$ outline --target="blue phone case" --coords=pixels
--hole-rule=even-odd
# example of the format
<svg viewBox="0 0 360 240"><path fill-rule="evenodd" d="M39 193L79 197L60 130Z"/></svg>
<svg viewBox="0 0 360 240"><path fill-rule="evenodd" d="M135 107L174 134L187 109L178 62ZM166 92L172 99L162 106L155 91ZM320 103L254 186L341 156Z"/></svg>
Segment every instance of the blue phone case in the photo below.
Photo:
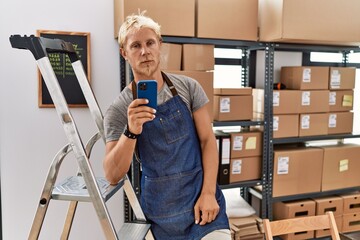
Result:
<svg viewBox="0 0 360 240"><path fill-rule="evenodd" d="M149 100L149 103L147 104L146 105L152 108L157 109L157 81L155 80L139 80L137 84L137 97L140 98L144 98Z"/></svg>

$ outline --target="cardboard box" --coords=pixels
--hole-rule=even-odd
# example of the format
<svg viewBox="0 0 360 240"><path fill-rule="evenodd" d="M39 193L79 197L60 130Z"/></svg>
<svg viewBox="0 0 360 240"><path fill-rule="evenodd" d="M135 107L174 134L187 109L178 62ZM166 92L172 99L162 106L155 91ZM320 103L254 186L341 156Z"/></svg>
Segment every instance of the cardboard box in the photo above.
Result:
<svg viewBox="0 0 360 240"><path fill-rule="evenodd" d="M329 72L329 67L317 66L285 66L281 67L281 71L280 82L285 85L287 89L304 90L328 90Z"/></svg>
<svg viewBox="0 0 360 240"><path fill-rule="evenodd" d="M329 91L327 90L310 90L306 91L301 91L301 100L300 113L320 113L329 112Z"/></svg>
<svg viewBox="0 0 360 240"><path fill-rule="evenodd" d="M180 71L181 67L182 48L182 44L162 43L160 59L160 68L163 70L175 70Z"/></svg>
<svg viewBox="0 0 360 240"><path fill-rule="evenodd" d="M279 147L274 150L274 156L273 189L273 197L286 196L307 193L320 192L321 186L321 175L323 163L323 149L319 148L305 147L287 148L283 147Z"/></svg>
<svg viewBox="0 0 360 240"><path fill-rule="evenodd" d="M341 197L337 196L329 196L327 197L323 197L312 199L315 201L316 205L316 215L322 215L329 211L332 211L335 217L336 224L339 231L340 232L341 232L342 226L343 203L343 199ZM318 230L316 231L315 232L315 237L318 238L328 236L330 236L330 230Z"/></svg>
<svg viewBox="0 0 360 240"><path fill-rule="evenodd" d="M236 89L214 89L214 121L229 121L246 120L250 120L252 117L253 104L251 88L240 88Z"/></svg>
<svg viewBox="0 0 360 240"><path fill-rule="evenodd" d="M337 89L341 90L339 89L346 90L344 89L350 90L355 88L355 82L356 68L350 67L330 67L330 68L329 89L333 90Z"/></svg>
<svg viewBox="0 0 360 240"><path fill-rule="evenodd" d="M231 158L230 163L230 183L260 179L261 179L262 160L262 156L257 156L255 157Z"/></svg>
<svg viewBox="0 0 360 240"><path fill-rule="evenodd" d="M349 111L353 110L353 101L354 91L352 90L335 90L337 91L331 90L329 93L329 111L332 112Z"/></svg>
<svg viewBox="0 0 360 240"><path fill-rule="evenodd" d="M308 216L314 216L315 214L315 202L312 200L296 200L298 201L278 202L274 203L273 210L274 208L274 219L276 220ZM282 236L282 239L287 240L310 239L314 237L314 231L308 231L306 232L302 232L289 234Z"/></svg>
<svg viewBox="0 0 360 240"><path fill-rule="evenodd" d="M301 95L299 90L273 90L273 114L298 114L300 111ZM255 112L264 113L264 89L253 89L253 102L254 110Z"/></svg>
<svg viewBox="0 0 360 240"><path fill-rule="evenodd" d="M342 232L352 232L359 231L360 229L360 213L358 212L359 213L345 214L343 215L343 219Z"/></svg>
<svg viewBox="0 0 360 240"><path fill-rule="evenodd" d="M356 30L360 28L360 19L358 16L358 9L360 9L360 2L357 0L340 1L336 0L304 0L300 1L294 0L275 0L271 1L265 0L259 0L259 17L260 41L310 43L343 45L349 44L358 46L360 41L360 32ZM334 18L336 15L336 21ZM351 21L348 19L354 19Z"/></svg>
<svg viewBox="0 0 360 240"><path fill-rule="evenodd" d="M241 40L258 41L258 1L248 0L229 0L225 1L219 0L197 0L196 15L197 32L196 36L200 38L211 38L226 39ZM218 16L221 12L221 17Z"/></svg>
<svg viewBox="0 0 360 240"><path fill-rule="evenodd" d="M308 136L327 135L328 133L328 113L312 113L308 114L300 114L299 125L299 136Z"/></svg>
<svg viewBox="0 0 360 240"><path fill-rule="evenodd" d="M213 118L213 107L214 103L213 86L213 72L209 71L167 71L165 72L183 75L190 77L194 79L199 82L206 94L209 100L209 102L207 105L207 107L211 121Z"/></svg>
<svg viewBox="0 0 360 240"><path fill-rule="evenodd" d="M360 154L360 145L352 144L341 144L337 145L322 146L322 148L324 151L324 163L322 169L322 178L321 191L326 191L360 186L360 177L359 173L360 165L360 161L358 161Z"/></svg>
<svg viewBox="0 0 360 240"><path fill-rule="evenodd" d="M201 71L214 70L215 61L214 54L214 45L202 44L183 44L182 65L182 70L196 70Z"/></svg>
<svg viewBox="0 0 360 240"><path fill-rule="evenodd" d="M333 113L329 113L328 124L328 134L337 134L352 133L353 127L353 112L331 112Z"/></svg>
<svg viewBox="0 0 360 240"><path fill-rule="evenodd" d="M273 138L295 137L299 137L299 115L297 114L288 114L284 115L274 115L273 118Z"/></svg>
<svg viewBox="0 0 360 240"><path fill-rule="evenodd" d="M340 195L340 196L343 200L343 214L360 213L360 193L358 192L354 193L352 193Z"/></svg>
<svg viewBox="0 0 360 240"><path fill-rule="evenodd" d="M136 14L140 11L146 10L145 15L150 17L161 25L161 33L164 37L166 35L173 36L180 36L195 37L195 0L184 0L180 1L172 0L153 0L149 1L145 0L133 0L129 1L125 0L114 0L114 35L117 39L120 26L128 15Z"/></svg>
<svg viewBox="0 0 360 240"><path fill-rule="evenodd" d="M248 131L244 130L244 131L233 133L231 133L231 150L230 154L231 158L239 158L244 157L261 156L262 154L262 149L263 143L262 138L263 132L259 131Z"/></svg>

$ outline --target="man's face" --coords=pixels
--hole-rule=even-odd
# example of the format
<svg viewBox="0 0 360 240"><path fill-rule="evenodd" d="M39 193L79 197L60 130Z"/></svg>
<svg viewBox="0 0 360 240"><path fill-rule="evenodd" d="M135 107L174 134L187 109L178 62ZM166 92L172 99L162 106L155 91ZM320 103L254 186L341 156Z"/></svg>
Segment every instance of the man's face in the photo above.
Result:
<svg viewBox="0 0 360 240"><path fill-rule="evenodd" d="M159 69L160 63L160 42L157 36L154 31L148 28L142 28L138 30L135 29L127 35L125 44L124 49L120 49L123 56L129 63L133 69L134 73L146 77L150 77Z"/></svg>

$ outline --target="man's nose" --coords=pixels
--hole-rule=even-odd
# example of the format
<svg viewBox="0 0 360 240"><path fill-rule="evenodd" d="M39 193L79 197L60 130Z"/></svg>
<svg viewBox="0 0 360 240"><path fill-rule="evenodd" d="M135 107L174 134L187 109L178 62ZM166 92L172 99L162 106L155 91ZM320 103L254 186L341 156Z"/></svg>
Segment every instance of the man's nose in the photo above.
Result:
<svg viewBox="0 0 360 240"><path fill-rule="evenodd" d="M142 46L141 53L143 55L144 55L149 53L149 48L145 45L146 46Z"/></svg>

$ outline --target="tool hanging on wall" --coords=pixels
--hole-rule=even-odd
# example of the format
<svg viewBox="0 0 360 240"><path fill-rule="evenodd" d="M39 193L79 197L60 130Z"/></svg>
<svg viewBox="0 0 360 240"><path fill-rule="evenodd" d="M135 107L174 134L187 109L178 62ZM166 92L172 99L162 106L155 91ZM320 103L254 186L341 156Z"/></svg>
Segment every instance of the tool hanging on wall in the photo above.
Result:
<svg viewBox="0 0 360 240"><path fill-rule="evenodd" d="M61 239L68 239L76 210L78 202L92 202L105 235L106 239L113 239L134 240L145 239L145 235L153 238L150 230L150 226L147 222L136 195L127 175L116 185L110 185L104 177L95 177L89 161L91 151L95 143L100 139L105 140L103 125L103 116L88 81L82 64L72 44L59 39L53 39L31 36L12 35L9 39L13 48L26 49L31 51L36 61L55 106L56 110L69 142L55 156L50 166L48 173L42 192L29 236L29 239L38 239L50 201L51 200L61 200L70 201L69 207L62 234ZM67 54L71 62L73 69L85 98L91 114L99 131L91 137L85 146L81 138L74 120L70 112L65 98L59 84L48 56L49 53L60 53ZM123 188L133 210L136 218L135 222L124 223L118 233L115 229L106 205L106 201L109 200L120 188ZM60 166L64 159L71 152L74 154L78 164L78 170L76 176L70 176L55 186L55 184L60 168Z"/></svg>

